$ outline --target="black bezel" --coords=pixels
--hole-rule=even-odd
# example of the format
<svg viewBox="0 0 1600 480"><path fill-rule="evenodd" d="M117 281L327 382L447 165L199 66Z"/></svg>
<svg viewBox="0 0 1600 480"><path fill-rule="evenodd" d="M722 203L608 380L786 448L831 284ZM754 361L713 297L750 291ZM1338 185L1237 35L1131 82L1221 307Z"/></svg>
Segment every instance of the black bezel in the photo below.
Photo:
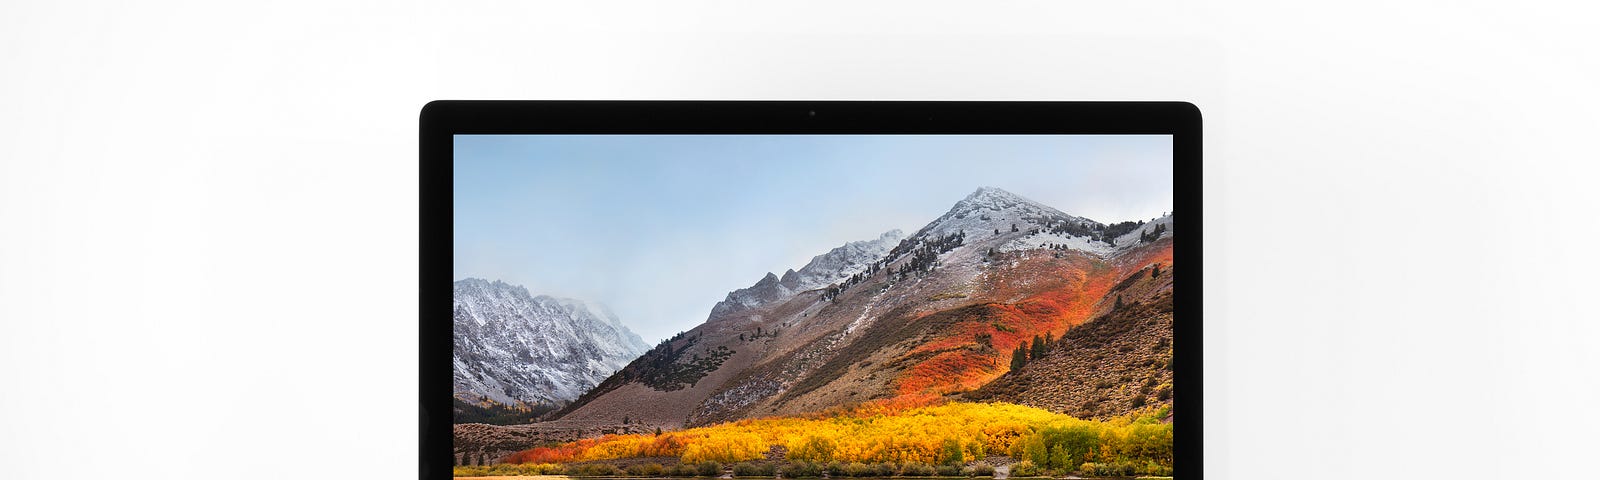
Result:
<svg viewBox="0 0 1600 480"><path fill-rule="evenodd" d="M1174 354L1174 405L1182 404L1184 414L1174 416L1175 477L1189 479L1203 477L1202 291L1201 114L1194 105L1184 102L855 102L805 101L719 102L698 101L432 101L422 109L420 121L420 273L419 284L421 440L420 467L422 480L452 478L451 377L452 327L442 320L451 318L453 136L459 134L1164 134L1173 135L1174 211L1182 211L1184 239L1174 243L1174 257L1184 257L1184 268L1174 270L1175 299ZM438 412L441 421L430 421L429 412Z"/></svg>

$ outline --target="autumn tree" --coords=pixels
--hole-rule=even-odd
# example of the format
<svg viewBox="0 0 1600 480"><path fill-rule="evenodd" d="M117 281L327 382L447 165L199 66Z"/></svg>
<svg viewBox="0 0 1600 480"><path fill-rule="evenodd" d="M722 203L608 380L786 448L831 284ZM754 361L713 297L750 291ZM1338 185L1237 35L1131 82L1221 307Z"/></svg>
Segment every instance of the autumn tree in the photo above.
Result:
<svg viewBox="0 0 1600 480"><path fill-rule="evenodd" d="M946 438L942 441L941 448L941 463L945 465L960 465L965 463L963 452L959 441L953 438Z"/></svg>

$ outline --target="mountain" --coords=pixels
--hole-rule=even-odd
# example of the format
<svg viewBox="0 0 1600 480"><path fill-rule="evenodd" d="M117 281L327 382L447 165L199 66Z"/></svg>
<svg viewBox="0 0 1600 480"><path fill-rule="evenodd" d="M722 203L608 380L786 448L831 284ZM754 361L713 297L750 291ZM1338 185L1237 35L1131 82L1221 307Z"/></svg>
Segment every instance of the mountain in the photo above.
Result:
<svg viewBox="0 0 1600 480"><path fill-rule="evenodd" d="M1113 312L1121 281L1158 264L1171 269L1173 228L1170 215L1152 221L1105 224L1067 213L997 188L980 188L910 236L891 231L877 239L851 243L820 256L804 267L780 276L770 273L751 287L735 291L711 310L706 322L656 346L552 416L566 422L618 422L624 417L649 425L674 428L771 415L801 414L875 400L969 395L1009 374L1013 350L1038 338L1061 338L1076 327ZM1152 329L1110 329L1106 335L1147 335ZM1132 404L1120 396L1102 409L1108 414ZM1030 386L997 393L1019 398L1032 391ZM1145 344L1118 337L1111 344ZM1069 405L1034 401L1064 411Z"/></svg>
<svg viewBox="0 0 1600 480"><path fill-rule="evenodd" d="M525 288L496 281L468 278L454 283L454 393L457 398L470 402L488 401L504 405L549 405L573 400L646 351L648 347L641 338L621 324L614 314L600 305L591 305L577 300L531 295Z"/></svg>

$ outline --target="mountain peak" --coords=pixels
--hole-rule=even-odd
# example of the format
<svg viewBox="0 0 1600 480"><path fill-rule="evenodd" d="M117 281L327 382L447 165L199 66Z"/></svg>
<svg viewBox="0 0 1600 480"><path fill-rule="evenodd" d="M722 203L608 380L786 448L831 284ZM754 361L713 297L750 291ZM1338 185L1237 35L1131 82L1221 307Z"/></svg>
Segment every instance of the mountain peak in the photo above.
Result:
<svg viewBox="0 0 1600 480"><path fill-rule="evenodd" d="M1092 222L1086 219L1066 214L1054 208L996 187L980 187L957 203L945 214L917 232L912 238L931 238L966 231L973 233L992 230L1008 231L1015 227L1026 229L1058 222Z"/></svg>
<svg viewBox="0 0 1600 480"><path fill-rule="evenodd" d="M1022 207L1031 210L1062 214L1053 208L1032 200L999 188L986 186L979 188L956 204L952 211L970 211L984 209L999 211Z"/></svg>
<svg viewBox="0 0 1600 480"><path fill-rule="evenodd" d="M981 186L966 198L971 199L988 196L1001 197L1013 197L1020 198L1020 197L1012 193L997 187Z"/></svg>
<svg viewBox="0 0 1600 480"><path fill-rule="evenodd" d="M486 279L474 277L468 277L454 282L455 288L458 290L465 289L476 290L487 294L491 292L502 291L509 295L519 297L530 300L534 298L525 287L518 285L510 284L498 279L490 281Z"/></svg>

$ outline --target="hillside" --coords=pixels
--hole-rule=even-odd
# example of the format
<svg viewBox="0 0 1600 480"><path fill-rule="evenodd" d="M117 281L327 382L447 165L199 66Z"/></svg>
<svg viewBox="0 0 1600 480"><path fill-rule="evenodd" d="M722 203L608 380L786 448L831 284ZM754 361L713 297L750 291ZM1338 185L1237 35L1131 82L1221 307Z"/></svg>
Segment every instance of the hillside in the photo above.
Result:
<svg viewBox="0 0 1600 480"><path fill-rule="evenodd" d="M1172 334L1173 320L1172 267L1168 264L1154 263L1130 274L1107 294L1112 304L1099 307L1094 319L1068 331L1048 346L1048 353L1028 361L1025 366L963 396L967 400L1005 402L1033 406L1082 418L1108 418L1149 406L1172 406Z"/></svg>

